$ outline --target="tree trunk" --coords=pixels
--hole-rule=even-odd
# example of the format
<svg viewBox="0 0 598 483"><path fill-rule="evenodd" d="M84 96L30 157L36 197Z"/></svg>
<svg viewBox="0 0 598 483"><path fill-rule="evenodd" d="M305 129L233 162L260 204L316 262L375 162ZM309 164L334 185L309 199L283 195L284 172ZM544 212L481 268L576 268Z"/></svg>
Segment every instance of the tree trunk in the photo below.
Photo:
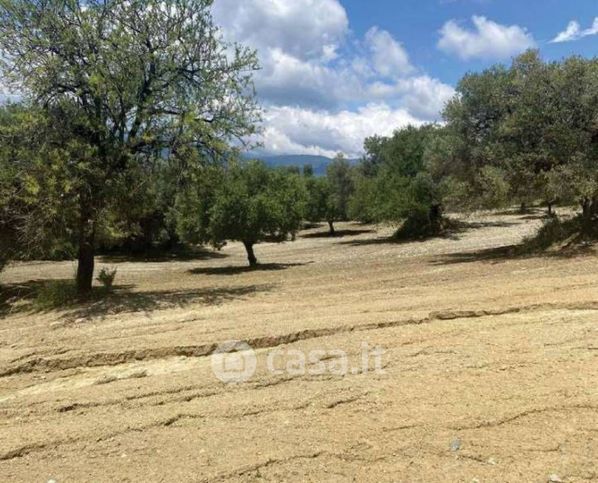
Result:
<svg viewBox="0 0 598 483"><path fill-rule="evenodd" d="M432 204L429 211L430 229L431 227L432 234L438 234L441 230L442 209L441 205L437 204Z"/></svg>
<svg viewBox="0 0 598 483"><path fill-rule="evenodd" d="M329 235L331 236L335 236L336 232L335 233L334 222L329 220L328 222L329 228Z"/></svg>
<svg viewBox="0 0 598 483"><path fill-rule="evenodd" d="M582 201L582 228L585 232L589 233L595 230L596 222L595 222L598 211L598 202L596 198L585 197Z"/></svg>
<svg viewBox="0 0 598 483"><path fill-rule="evenodd" d="M247 241L243 241L243 243L247 252L247 255L250 267L254 267L258 265L257 259L254 253L253 247L254 243L252 242Z"/></svg>
<svg viewBox="0 0 598 483"><path fill-rule="evenodd" d="M590 199L588 198L584 198L581 203L582 207L582 213L583 217L587 219L588 218L590 217Z"/></svg>
<svg viewBox="0 0 598 483"><path fill-rule="evenodd" d="M552 202L548 202L547 206L548 212L548 216L551 217L552 217L554 213L553 210L553 206Z"/></svg>
<svg viewBox="0 0 598 483"><path fill-rule="evenodd" d="M520 209L520 213L524 214L527 213L528 210L526 202L521 202Z"/></svg>
<svg viewBox="0 0 598 483"><path fill-rule="evenodd" d="M79 243L78 262L76 278L77 291L79 295L85 296L91 292L92 287L94 267L95 241L95 227L88 210L82 208L81 218L79 228Z"/></svg>

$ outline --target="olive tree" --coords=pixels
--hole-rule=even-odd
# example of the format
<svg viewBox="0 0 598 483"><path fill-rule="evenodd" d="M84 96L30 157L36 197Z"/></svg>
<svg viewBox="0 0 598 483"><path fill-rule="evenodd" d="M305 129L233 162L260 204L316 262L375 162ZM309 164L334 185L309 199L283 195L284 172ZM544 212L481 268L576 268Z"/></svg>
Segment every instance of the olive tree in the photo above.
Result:
<svg viewBox="0 0 598 483"><path fill-rule="evenodd" d="M177 208L180 234L185 239L198 242L209 243L218 248L224 245L227 240L241 241L246 249L249 264L252 268L258 264L254 251L254 245L263 241L282 242L295 235L299 229L303 218L306 194L304 186L299 176L282 169L273 169L258 161L252 161L241 164L234 162L219 174L212 171L211 183L198 183L195 189L181 195ZM203 199L204 203L197 203L197 199Z"/></svg>

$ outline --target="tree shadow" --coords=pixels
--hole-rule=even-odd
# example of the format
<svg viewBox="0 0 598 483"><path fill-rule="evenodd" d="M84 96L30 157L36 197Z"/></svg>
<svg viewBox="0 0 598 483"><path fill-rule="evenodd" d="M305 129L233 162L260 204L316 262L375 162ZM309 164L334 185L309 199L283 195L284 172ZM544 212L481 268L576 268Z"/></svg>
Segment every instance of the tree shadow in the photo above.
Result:
<svg viewBox="0 0 598 483"><path fill-rule="evenodd" d="M204 267L191 269L187 272L194 274L207 275L235 275L249 272L270 271L274 271L285 270L289 268L307 265L313 263L313 262L295 263L279 263L259 264L253 267L249 266L235 266L213 267Z"/></svg>
<svg viewBox="0 0 598 483"><path fill-rule="evenodd" d="M303 230L308 230L313 229L320 228L324 226L324 224L319 222L305 222L302 227Z"/></svg>
<svg viewBox="0 0 598 483"><path fill-rule="evenodd" d="M510 259L519 258L525 258L518 252L521 245L510 245L501 247L484 249L475 251L452 253L444 255L430 262L434 265L447 265L464 263L481 262L479 261L494 263Z"/></svg>
<svg viewBox="0 0 598 483"><path fill-rule="evenodd" d="M506 227L519 225L519 222L499 221L471 222L460 220L449 219L446 227L440 233L414 237L394 234L387 237L342 241L338 243L353 246L361 246L387 244L401 245L409 243L424 242L435 239L442 239L459 240L463 234L469 231L492 227Z"/></svg>
<svg viewBox="0 0 598 483"><path fill-rule="evenodd" d="M169 251L158 250L136 254L126 253L109 253L98 256L101 263L143 262L163 263L175 261L196 261L227 258L229 255L221 252L200 247L191 250Z"/></svg>
<svg viewBox="0 0 598 483"><path fill-rule="evenodd" d="M372 229L358 229L356 230L346 229L344 230L336 230L334 234L332 234L328 231L319 232L301 235L301 238L313 239L314 238L341 238L345 237L356 236L369 233L373 233L376 231Z"/></svg>
<svg viewBox="0 0 598 483"><path fill-rule="evenodd" d="M434 265L446 265L479 262L485 262L494 264L516 259L521 260L536 258L549 258L568 259L583 256L594 255L595 253L591 246L579 246L565 250L543 251L530 251L526 243L511 245L468 252L450 253L436 259L431 262Z"/></svg>
<svg viewBox="0 0 598 483"><path fill-rule="evenodd" d="M132 285L115 286L111 291L96 286L90 295L82 300L75 295L73 280L60 280L42 281L36 280L18 284L7 284L0 286L0 316L22 312L37 313L46 313L57 310L67 310L65 317L74 319L96 317L123 313L146 312L172 308L182 308L191 304L218 305L230 300L239 299L261 292L270 291L274 286L270 284L252 285L237 287L225 287L171 290L135 291ZM48 286L52 286L51 295L47 294Z"/></svg>

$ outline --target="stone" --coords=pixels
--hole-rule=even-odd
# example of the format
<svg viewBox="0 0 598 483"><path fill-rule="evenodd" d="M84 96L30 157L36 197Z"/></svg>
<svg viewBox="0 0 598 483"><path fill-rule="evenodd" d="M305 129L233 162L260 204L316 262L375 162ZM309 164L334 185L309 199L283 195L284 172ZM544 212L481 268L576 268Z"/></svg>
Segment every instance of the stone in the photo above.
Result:
<svg viewBox="0 0 598 483"><path fill-rule="evenodd" d="M455 438L451 441L450 446L451 451L455 452L459 450L461 447L461 441L459 438Z"/></svg>

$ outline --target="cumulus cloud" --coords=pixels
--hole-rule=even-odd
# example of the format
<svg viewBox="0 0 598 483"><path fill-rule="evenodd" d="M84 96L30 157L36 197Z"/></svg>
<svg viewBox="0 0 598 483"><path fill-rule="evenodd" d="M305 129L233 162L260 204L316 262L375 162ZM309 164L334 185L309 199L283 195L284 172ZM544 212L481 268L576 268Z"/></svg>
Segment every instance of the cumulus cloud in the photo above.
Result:
<svg viewBox="0 0 598 483"><path fill-rule="evenodd" d="M260 60L261 69L255 76L256 87L261 101L268 105L286 104L316 108L335 108L351 89L355 92L357 80L352 72L328 65L338 57L338 50L348 34L348 20L346 12L337 0L243 0L217 0L214 5L213 13L216 21L222 28L224 36L229 40L238 42L256 49Z"/></svg>
<svg viewBox="0 0 598 483"><path fill-rule="evenodd" d="M577 40L587 36L598 35L598 17L596 17L593 22L592 26L586 29L582 29L580 24L576 21L570 21L565 30L559 33L555 38L551 40L551 43L559 43Z"/></svg>
<svg viewBox="0 0 598 483"><path fill-rule="evenodd" d="M376 72L385 77L403 76L412 72L414 69L410 63L408 54L400 43L395 40L389 32L373 27L366 33L365 41L371 53L372 59L372 64Z"/></svg>
<svg viewBox="0 0 598 483"><path fill-rule="evenodd" d="M510 57L536 45L532 35L525 29L516 25L508 26L499 24L481 16L472 16L472 22L475 29L471 30L461 27L454 19L446 22L440 31L441 37L438 43L440 49L447 53L456 55L465 61L476 58L487 59L502 59Z"/></svg>
<svg viewBox="0 0 598 483"><path fill-rule="evenodd" d="M369 29L363 38L357 38L351 33L346 12L338 0L215 0L213 15L227 40L240 42L257 50L262 68L254 77L258 97L264 108L263 137L264 153L333 155L340 151L356 157L362 149L364 138L375 134L390 134L396 127L437 120L446 100L454 94L453 88L420 72L411 62L406 49L392 34L375 26Z"/></svg>
<svg viewBox="0 0 598 483"><path fill-rule="evenodd" d="M275 154L312 154L332 157L339 152L343 152L349 156L356 157L361 153L364 139L375 134L390 135L395 129L409 125L421 125L422 121L413 116L405 109L391 109L388 105L371 103L354 111L345 110L335 113L285 106L269 108L266 114L266 126L262 138L267 153Z"/></svg>
<svg viewBox="0 0 598 483"><path fill-rule="evenodd" d="M351 93L359 92L360 88L359 80L350 72L345 70L332 68L321 63L304 61L289 54L277 48L262 51L261 57L263 68L256 76L256 83L259 95L267 103L276 105L283 104L333 108Z"/></svg>
<svg viewBox="0 0 598 483"><path fill-rule="evenodd" d="M214 17L218 24L222 26L227 36L245 44L261 50L276 47L300 59L328 58L348 32L349 24L346 12L337 0L216 0L213 11Z"/></svg>
<svg viewBox="0 0 598 483"><path fill-rule="evenodd" d="M415 116L426 121L435 121L439 119L440 114L448 100L454 96L455 92L454 88L426 75L421 75L398 80L395 84L390 84L382 82L375 82L369 86L369 92L372 97L382 99L393 99L398 101Z"/></svg>

